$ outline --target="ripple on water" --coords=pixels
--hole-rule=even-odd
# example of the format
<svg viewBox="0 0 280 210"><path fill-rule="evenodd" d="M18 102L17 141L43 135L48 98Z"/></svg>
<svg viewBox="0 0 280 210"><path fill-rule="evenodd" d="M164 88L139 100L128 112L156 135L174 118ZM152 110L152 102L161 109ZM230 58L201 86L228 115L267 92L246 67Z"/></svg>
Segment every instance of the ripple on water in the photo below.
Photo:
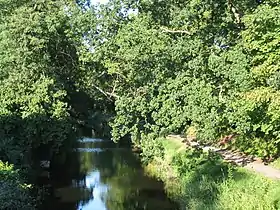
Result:
<svg viewBox="0 0 280 210"><path fill-rule="evenodd" d="M86 143L87 142L101 142L105 140L97 138L92 138L84 137L80 139L79 138L78 142Z"/></svg>
<svg viewBox="0 0 280 210"><path fill-rule="evenodd" d="M77 148L77 151L80 152L103 152L104 150L105 149L97 148Z"/></svg>
<svg viewBox="0 0 280 210"><path fill-rule="evenodd" d="M78 148L74 151L81 152L98 152L113 151L120 151L118 150L125 151L130 151L129 149L125 148Z"/></svg>

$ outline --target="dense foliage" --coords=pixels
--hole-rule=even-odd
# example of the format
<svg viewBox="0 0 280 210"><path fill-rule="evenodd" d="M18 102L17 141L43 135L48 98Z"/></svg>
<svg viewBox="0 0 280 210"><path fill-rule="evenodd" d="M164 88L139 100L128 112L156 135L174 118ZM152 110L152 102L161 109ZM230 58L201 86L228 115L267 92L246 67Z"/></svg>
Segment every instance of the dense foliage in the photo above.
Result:
<svg viewBox="0 0 280 210"><path fill-rule="evenodd" d="M117 140L128 135L135 143L149 134L156 136L168 134L172 132L181 133L190 127L195 127L197 138L207 142L215 142L222 136L234 133L239 135L236 145L248 152L264 157L273 156L279 153L278 79L279 61L279 2L271 0L263 1L248 0L199 1L195 0L187 1L127 1L111 0L107 4L93 5L86 1L47 1L26 1L19 3L15 1L2 2L1 18L0 49L1 84L1 126L5 128L1 134L1 141L17 141L18 146L25 143L32 147L55 141L62 141L71 129L69 118L75 116L93 120L89 121L97 127L107 123L114 106L116 114L111 124L113 138ZM41 128L34 128L35 124L42 124ZM44 128L49 127L50 122L54 130Z"/></svg>
<svg viewBox="0 0 280 210"><path fill-rule="evenodd" d="M0 28L0 102L0 146L0 158L16 163L24 161L29 156L30 150L42 147L55 150L68 140L69 142L75 129L77 120L99 126L108 119L101 114L111 107L112 102L98 90L92 90L94 80L102 83L103 76L97 77L96 75L99 70L98 65L93 61L88 60L90 50L86 41L87 36L86 32L95 26L95 14L91 11L84 11L82 7L70 1L44 1L24 1L20 3L16 1L1 1L0 17L1 21ZM93 120L96 120L97 115L99 121L94 124Z"/></svg>
<svg viewBox="0 0 280 210"><path fill-rule="evenodd" d="M131 2L128 15L120 11L116 11L119 16L124 18L113 28L119 30L109 38L95 53L105 53L104 58L102 62L114 85L116 115L111 125L113 129L112 134L115 140L125 137L130 136L134 142L140 143L146 138L151 139L149 135L158 136L173 133L183 133L190 127L195 127L197 139L210 143L214 143L224 136L232 134L238 134L234 145L248 153L270 158L279 154L279 94L278 90L279 52L279 3L275 1L196 1L135 1ZM119 5L120 1L110 1L110 4Z"/></svg>
<svg viewBox="0 0 280 210"><path fill-rule="evenodd" d="M50 160L53 154L61 147L71 143L77 126L77 122L84 124L92 123L98 112L103 118L96 123L99 127L107 118L102 115L107 106L111 106L112 102L98 90L92 90L92 77L101 84L103 77L95 77L98 71L98 65L85 59L90 51L84 38L89 28L95 27L94 19L95 15L90 11L86 11L79 5L71 1L53 1L49 0L35 1L31 0L21 1L0 1L0 160L8 161L20 168L30 167L35 161L33 157ZM25 196L28 195L28 189L23 190L18 185L17 177L11 176L9 182L0 176L1 184L0 188L1 192L0 196L1 204L0 209L32 209L23 205L29 205L25 200ZM17 172L19 178L22 172Z"/></svg>
<svg viewBox="0 0 280 210"><path fill-rule="evenodd" d="M0 159L17 163L28 162L30 151L43 147L53 150L70 141L71 132L75 131L77 122L94 128L97 134L109 133L108 124L110 120L113 140L128 139L141 146L147 158L161 152L156 137L174 133L184 133L190 128L194 128L196 139L209 143L215 143L225 135L236 134L234 146L248 153L265 158L272 158L280 154L280 106L279 77L280 5L278 0L188 0L111 0L104 4L93 5L91 1L83 0L72 1L64 0L17 1L13 0L0 1Z"/></svg>
<svg viewBox="0 0 280 210"><path fill-rule="evenodd" d="M31 210L35 208L33 208L34 200L29 196L28 191L29 186L23 183L20 177L18 170L14 169L13 165L10 165L1 161L0 162L0 195L1 209L29 209Z"/></svg>

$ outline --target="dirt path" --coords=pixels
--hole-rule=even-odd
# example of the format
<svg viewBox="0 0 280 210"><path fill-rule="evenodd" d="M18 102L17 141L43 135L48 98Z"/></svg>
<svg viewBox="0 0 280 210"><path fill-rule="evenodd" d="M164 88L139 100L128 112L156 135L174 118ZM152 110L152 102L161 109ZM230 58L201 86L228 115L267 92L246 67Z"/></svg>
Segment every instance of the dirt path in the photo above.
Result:
<svg viewBox="0 0 280 210"><path fill-rule="evenodd" d="M253 157L247 156L237 151L232 151L227 149L223 149L210 146L206 146L200 145L196 142L191 142L187 140L189 139L179 136L181 135L170 135L166 137L171 140L178 141L185 145L186 147L189 146L193 146L191 147L197 146L201 147L204 151L211 150L218 153L223 157L225 161L230 162L239 166L243 167L247 169L261 174L266 177L280 180L280 170L274 168L274 167L267 165Z"/></svg>

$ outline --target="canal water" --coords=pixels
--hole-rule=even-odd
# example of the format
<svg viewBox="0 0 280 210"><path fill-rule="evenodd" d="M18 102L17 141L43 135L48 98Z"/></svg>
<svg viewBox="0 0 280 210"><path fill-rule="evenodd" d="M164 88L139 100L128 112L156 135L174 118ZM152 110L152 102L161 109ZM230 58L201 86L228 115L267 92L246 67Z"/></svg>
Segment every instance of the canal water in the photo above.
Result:
<svg viewBox="0 0 280 210"><path fill-rule="evenodd" d="M63 164L52 164L50 172L48 174L48 183L52 190L49 196L45 200L42 209L47 210L177 210L176 204L169 199L165 193L163 183L146 175L136 155L128 148L121 148L109 140L105 140L92 138L81 138L79 142L78 146L70 155L63 157Z"/></svg>

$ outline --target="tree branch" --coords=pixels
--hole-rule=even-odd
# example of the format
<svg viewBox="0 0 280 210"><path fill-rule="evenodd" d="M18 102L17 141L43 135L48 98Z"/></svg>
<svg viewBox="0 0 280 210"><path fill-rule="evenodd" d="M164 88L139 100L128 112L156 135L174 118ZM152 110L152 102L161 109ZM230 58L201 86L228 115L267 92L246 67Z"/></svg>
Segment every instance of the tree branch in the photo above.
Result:
<svg viewBox="0 0 280 210"><path fill-rule="evenodd" d="M118 98L118 96L116 94L103 91L102 89L93 84L94 89L95 88L108 98L110 101L114 101L111 99L111 97Z"/></svg>
<svg viewBox="0 0 280 210"><path fill-rule="evenodd" d="M112 92L113 93L105 92L106 94L115 98L119 98L119 96L117 95Z"/></svg>
<svg viewBox="0 0 280 210"><path fill-rule="evenodd" d="M228 0L228 5L231 11L232 12L237 23L238 24L240 24L242 22L241 19L243 15L241 11L236 8L232 2L232 0Z"/></svg>

